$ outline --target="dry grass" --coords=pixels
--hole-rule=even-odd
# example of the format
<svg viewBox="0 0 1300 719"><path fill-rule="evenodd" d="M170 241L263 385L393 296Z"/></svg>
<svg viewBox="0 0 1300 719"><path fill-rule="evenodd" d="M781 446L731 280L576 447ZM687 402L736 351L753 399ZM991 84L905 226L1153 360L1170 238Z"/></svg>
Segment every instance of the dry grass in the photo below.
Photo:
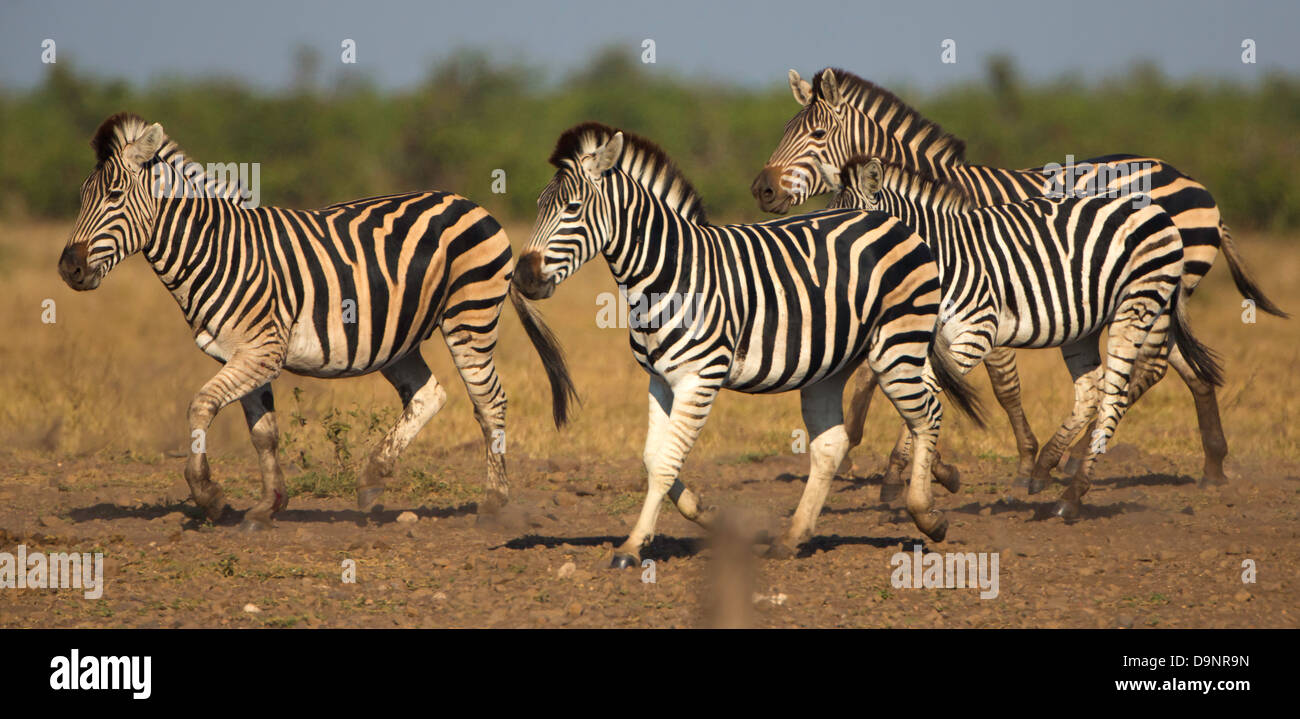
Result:
<svg viewBox="0 0 1300 719"><path fill-rule="evenodd" d="M187 445L185 410L192 395L217 367L197 350L176 306L141 257L125 261L95 293L74 293L58 277L54 265L69 228L67 224L0 225L0 301L7 310L0 318L0 447L34 458L85 455L157 457ZM549 396L543 372L512 311L506 310L497 363L510 396L509 451L540 457L639 459L645 429L646 375L631 359L625 330L596 327L596 294L615 287L602 260L582 271L541 307L565 346L584 403L573 426L559 435L550 424ZM1300 325L1261 315L1257 324L1242 324L1241 301L1222 266L1202 285L1190 308L1199 337L1222 353L1228 380L1219 398L1232 454L1240 458L1294 458L1300 455L1300 430L1294 424L1295 369L1300 362ZM756 397L727 393L719 400L694 456L728 460L790 452L791 433L801 427L796 394ZM353 463L378 433L366 430L370 411L396 410L397 396L380 376L324 381L285 375L276 383L282 430L294 405L292 388L301 387L301 412L311 420L297 440L323 459L332 459L317 422L332 408L350 414ZM1172 457L1189 473L1199 470L1200 447L1190 395L1172 373L1130 413L1117 438ZM1067 374L1056 351L1021 352L1022 379L1028 416L1042 440L1066 413L1072 396ZM480 439L469 404L445 350L438 341L426 344L426 356L449 391L449 402L412 447L415 457ZM1300 312L1300 257L1291 238L1246 235L1237 239L1263 286L1284 308ZM943 441L951 456L1011 457L1014 451L1009 430L980 371L974 377L991 415L990 430L982 432L960 419L948 423ZM218 417L208 443L214 454L252 458L241 411L231 406ZM890 447L898 425L892 408L878 399L869 417L866 450L880 455ZM42 324L42 301L56 302L57 322ZM515 225L510 232L517 248L527 237L528 227Z"/></svg>

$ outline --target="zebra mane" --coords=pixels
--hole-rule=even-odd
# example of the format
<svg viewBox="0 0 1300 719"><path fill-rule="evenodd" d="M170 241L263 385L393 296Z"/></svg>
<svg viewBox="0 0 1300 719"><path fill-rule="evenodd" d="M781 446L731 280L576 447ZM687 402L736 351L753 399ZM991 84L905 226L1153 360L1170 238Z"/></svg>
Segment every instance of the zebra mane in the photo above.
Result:
<svg viewBox="0 0 1300 719"><path fill-rule="evenodd" d="M874 158L880 160L883 169L882 188L913 200L922 200L928 205L936 205L943 209L964 210L975 206L968 192L963 188L951 182L934 176L927 172L884 158ZM858 154L852 157L840 167L840 181L843 187L856 185L856 170L870 161L872 157Z"/></svg>
<svg viewBox="0 0 1300 719"><path fill-rule="evenodd" d="M846 102L858 108L905 146L919 137L918 156L944 158L951 163L960 164L965 162L965 145L964 141L943 130L939 124L930 120L890 91L843 69L837 68L825 68L833 73ZM814 76L812 85L814 98L822 98L822 80L823 70ZM879 120L888 117L887 124Z"/></svg>
<svg viewBox="0 0 1300 719"><path fill-rule="evenodd" d="M165 140L156 157L150 164L161 162L174 167L178 159L182 162L182 178L191 191L201 190L209 197L219 197L237 200L242 199L242 189L237 182L225 182L206 175L198 165L169 135ZM118 112L102 122L92 137L90 144L96 155L97 168L101 166L142 135L149 126L148 122L138 115L128 112Z"/></svg>
<svg viewBox="0 0 1300 719"><path fill-rule="evenodd" d="M577 163L581 156L592 153L619 132L623 132L624 144L617 166L654 195L664 200L690 221L703 224L708 222L702 202L696 189L675 165L664 150L651 141L635 134L595 122L586 122L570 128L561 135L549 159L550 163L558 168Z"/></svg>

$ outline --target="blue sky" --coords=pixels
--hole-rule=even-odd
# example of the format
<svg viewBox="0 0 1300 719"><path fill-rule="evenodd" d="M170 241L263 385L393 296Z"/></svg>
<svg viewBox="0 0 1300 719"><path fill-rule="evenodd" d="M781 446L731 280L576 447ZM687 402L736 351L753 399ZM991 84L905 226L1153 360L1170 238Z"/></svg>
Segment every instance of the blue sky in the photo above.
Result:
<svg viewBox="0 0 1300 719"><path fill-rule="evenodd" d="M568 2L368 0L364 2L294 2L235 0L202 3L131 0L116 2L1 0L0 5L0 87L23 88L38 84L49 68L41 62L42 42L52 38L60 59L71 59L80 70L141 84L163 77L224 76L272 91L291 83L295 49L307 45L319 51L325 81L345 73L362 73L384 88L408 87L423 78L433 64L460 49L475 48L498 60L523 62L545 68L553 79L577 68L598 48L619 44L639 59L644 38L655 40L655 69L749 85L783 85L787 67L807 73L834 64L878 81L928 89L983 77L984 58L993 52L1011 55L1023 76L1037 81L1073 72L1087 81L1122 73L1139 59L1154 61L1170 78L1208 77L1250 82L1274 68L1300 73L1300 1L1277 0L1269 2L1089 0L1085 2L842 2L811 0L788 2L572 1ZM356 65L344 65L340 58L344 38L356 41ZM941 42L955 41L956 64L941 63ZM1241 62L1244 39L1255 42L1257 64Z"/></svg>

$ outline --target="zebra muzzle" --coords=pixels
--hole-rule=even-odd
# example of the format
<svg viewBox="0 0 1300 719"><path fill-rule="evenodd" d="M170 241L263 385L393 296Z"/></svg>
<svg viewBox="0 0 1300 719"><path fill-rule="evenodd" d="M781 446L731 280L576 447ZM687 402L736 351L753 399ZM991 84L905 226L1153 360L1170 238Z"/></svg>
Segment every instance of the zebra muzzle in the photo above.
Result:
<svg viewBox="0 0 1300 719"><path fill-rule="evenodd" d="M531 300L541 300L549 297L555 291L555 283L544 278L541 270L542 258L539 252L528 252L523 255L517 264L512 281L524 296Z"/></svg>
<svg viewBox="0 0 1300 719"><path fill-rule="evenodd" d="M86 259L87 253L87 245L83 241L67 245L61 255L58 264L58 270L65 283L74 290L83 291L95 289L99 285L100 279L99 274L91 270Z"/></svg>

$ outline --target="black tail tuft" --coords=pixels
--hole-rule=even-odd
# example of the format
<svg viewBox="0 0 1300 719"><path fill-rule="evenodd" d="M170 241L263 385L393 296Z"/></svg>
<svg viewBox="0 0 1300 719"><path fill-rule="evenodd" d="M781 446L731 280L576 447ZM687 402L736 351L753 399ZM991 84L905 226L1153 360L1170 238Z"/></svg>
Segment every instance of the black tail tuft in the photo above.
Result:
<svg viewBox="0 0 1300 719"><path fill-rule="evenodd" d="M1222 370L1217 355L1213 350L1196 339L1191 333L1185 308L1186 302L1185 290L1180 283L1171 301L1171 335L1174 343L1192 368L1198 378L1212 386L1219 387L1223 384Z"/></svg>
<svg viewBox="0 0 1300 719"><path fill-rule="evenodd" d="M1263 294L1245 267L1225 224L1221 222L1219 228L1222 249L1228 261L1228 266L1236 286L1243 297L1254 302L1257 308L1269 314L1283 318L1289 318L1289 314L1282 310Z"/></svg>
<svg viewBox="0 0 1300 719"><path fill-rule="evenodd" d="M540 313L535 309L512 283L508 293L515 310L519 317L526 333L541 359L551 385L554 420L557 428L562 427L568 422L570 409L568 403L579 401L576 389L569 374L562 349L554 335L542 320Z"/></svg>
<svg viewBox="0 0 1300 719"><path fill-rule="evenodd" d="M980 428L984 428L983 408L975 392L962 375L953 369L948 358L946 343L941 340L941 336L937 329L930 346L929 359L935 379L944 393L951 398L961 412L968 417Z"/></svg>

